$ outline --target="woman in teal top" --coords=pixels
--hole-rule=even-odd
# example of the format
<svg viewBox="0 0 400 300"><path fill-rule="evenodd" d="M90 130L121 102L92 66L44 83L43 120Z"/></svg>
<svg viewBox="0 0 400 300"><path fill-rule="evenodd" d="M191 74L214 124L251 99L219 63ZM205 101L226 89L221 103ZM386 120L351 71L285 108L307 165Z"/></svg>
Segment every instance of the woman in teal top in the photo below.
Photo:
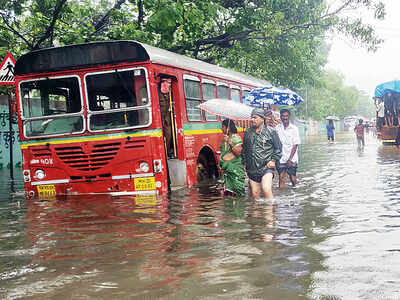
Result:
<svg viewBox="0 0 400 300"><path fill-rule="evenodd" d="M224 135L220 148L221 154L219 163L221 168L223 172L222 178L224 185L224 194L229 195L243 195L245 192L245 173L241 159L242 141L241 137L237 133L237 129L233 121L228 119L224 119L222 123L222 131Z"/></svg>

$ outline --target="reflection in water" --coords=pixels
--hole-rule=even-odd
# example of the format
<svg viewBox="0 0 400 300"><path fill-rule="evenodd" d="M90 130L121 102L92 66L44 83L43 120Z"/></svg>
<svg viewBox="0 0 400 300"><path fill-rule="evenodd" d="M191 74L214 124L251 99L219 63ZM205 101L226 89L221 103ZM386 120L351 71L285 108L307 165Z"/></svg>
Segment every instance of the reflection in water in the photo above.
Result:
<svg viewBox="0 0 400 300"><path fill-rule="evenodd" d="M397 242L400 211L400 177L398 173L400 153L394 147L380 146L371 138L367 138L364 152L358 152L353 134L339 136L334 144L328 144L324 137L308 139L301 147L298 175L300 182L295 188L275 189L275 200L256 201L248 197L222 197L218 184L213 182L191 189L183 189L163 197L112 197L104 196L56 199L45 201L25 201L21 195L10 197L6 192L0 200L0 298L5 299L76 299L305 299L357 299L398 298L399 270L396 265L400 254L400 246Z"/></svg>

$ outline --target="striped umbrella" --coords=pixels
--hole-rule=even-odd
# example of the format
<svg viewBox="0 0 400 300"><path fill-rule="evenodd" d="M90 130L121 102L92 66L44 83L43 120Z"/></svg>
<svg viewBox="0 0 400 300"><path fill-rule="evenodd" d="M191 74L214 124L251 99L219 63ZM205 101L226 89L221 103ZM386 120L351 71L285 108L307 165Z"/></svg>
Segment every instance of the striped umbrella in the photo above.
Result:
<svg viewBox="0 0 400 300"><path fill-rule="evenodd" d="M248 105L238 102L233 101L233 100L214 98L200 104L197 107L209 113L227 118L234 120L247 120L251 118L251 113L254 108Z"/></svg>

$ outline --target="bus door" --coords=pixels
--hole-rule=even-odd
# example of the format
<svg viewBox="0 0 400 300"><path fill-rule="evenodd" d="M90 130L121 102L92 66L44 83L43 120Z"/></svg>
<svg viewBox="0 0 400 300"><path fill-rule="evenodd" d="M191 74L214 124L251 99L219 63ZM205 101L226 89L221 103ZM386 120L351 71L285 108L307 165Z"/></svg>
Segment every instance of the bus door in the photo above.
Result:
<svg viewBox="0 0 400 300"><path fill-rule="evenodd" d="M182 123L177 121L175 112L178 101L174 101L174 87L177 87L177 81L175 78L167 77L162 77L158 86L158 91L159 101L164 142L165 154L167 158L168 175L169 179L168 179L170 187L185 186L186 184L186 169L185 160L178 160L178 146L179 140L177 135L179 131L178 124Z"/></svg>

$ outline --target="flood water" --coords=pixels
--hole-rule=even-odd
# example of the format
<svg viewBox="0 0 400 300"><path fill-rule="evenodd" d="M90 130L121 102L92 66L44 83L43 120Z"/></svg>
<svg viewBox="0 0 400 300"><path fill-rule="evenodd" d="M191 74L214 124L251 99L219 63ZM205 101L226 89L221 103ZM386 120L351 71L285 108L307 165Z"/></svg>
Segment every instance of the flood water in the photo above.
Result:
<svg viewBox="0 0 400 300"><path fill-rule="evenodd" d="M400 152L392 146L382 146L371 137L367 138L364 151L357 151L354 134L341 134L334 144L328 144L324 137L309 138L300 148L299 184L296 188L288 187L281 191L274 189L276 199L272 201L256 201L248 197L236 198L221 196L216 182L194 188L177 191L169 196L153 198L149 197L93 197L73 198L43 201L26 201L21 193L9 197L9 184L2 173L0 208L0 299L400 299ZM19 178L16 183L18 192L22 190L22 182Z"/></svg>

